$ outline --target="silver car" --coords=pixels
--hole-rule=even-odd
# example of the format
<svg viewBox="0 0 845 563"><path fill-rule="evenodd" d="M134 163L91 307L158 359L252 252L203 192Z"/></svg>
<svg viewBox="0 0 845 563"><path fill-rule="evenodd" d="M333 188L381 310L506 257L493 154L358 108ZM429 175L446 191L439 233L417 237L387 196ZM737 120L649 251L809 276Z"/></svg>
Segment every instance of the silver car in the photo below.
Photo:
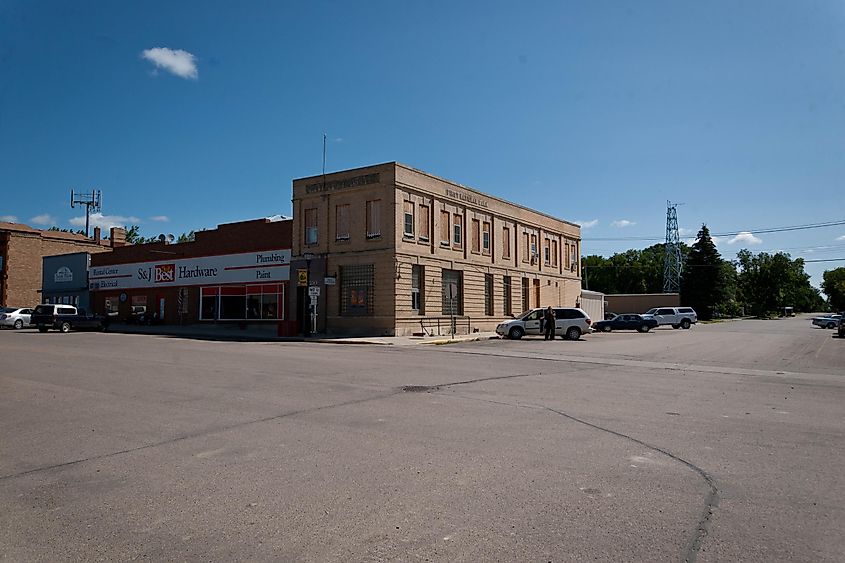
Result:
<svg viewBox="0 0 845 563"><path fill-rule="evenodd" d="M20 329L30 325L30 317L32 310L28 308L5 307L7 308L0 308L0 327L7 327L16 329Z"/></svg>
<svg viewBox="0 0 845 563"><path fill-rule="evenodd" d="M839 320L843 316L836 314L822 315L824 316L814 317L811 321L812 325L828 329L832 329L836 328Z"/></svg>

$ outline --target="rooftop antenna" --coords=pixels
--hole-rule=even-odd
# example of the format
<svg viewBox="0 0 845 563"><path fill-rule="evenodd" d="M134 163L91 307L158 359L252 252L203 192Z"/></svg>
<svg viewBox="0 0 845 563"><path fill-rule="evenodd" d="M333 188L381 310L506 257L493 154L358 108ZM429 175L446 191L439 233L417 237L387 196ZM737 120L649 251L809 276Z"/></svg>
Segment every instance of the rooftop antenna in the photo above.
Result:
<svg viewBox="0 0 845 563"><path fill-rule="evenodd" d="M673 204L667 200L667 212L664 267L664 276L663 293L680 293L680 280L682 268L682 261L679 237L679 231L677 217L677 206L681 204Z"/></svg>
<svg viewBox="0 0 845 563"><path fill-rule="evenodd" d="M323 142L322 165L322 172L323 188L325 191L325 186L326 164L326 145L327 135L324 131L323 136Z"/></svg>
<svg viewBox="0 0 845 563"><path fill-rule="evenodd" d="M75 208L76 205L86 206L86 213L85 236L89 237L89 230L90 216L91 212L99 212L101 209L101 190L93 190L90 194L76 194L72 188L70 197L71 208Z"/></svg>

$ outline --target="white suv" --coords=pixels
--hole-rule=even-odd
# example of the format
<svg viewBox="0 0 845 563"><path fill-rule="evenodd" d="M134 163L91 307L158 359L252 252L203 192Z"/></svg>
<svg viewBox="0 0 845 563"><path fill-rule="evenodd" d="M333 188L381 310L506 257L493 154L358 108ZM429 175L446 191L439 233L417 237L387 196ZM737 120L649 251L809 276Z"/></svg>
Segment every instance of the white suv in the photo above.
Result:
<svg viewBox="0 0 845 563"><path fill-rule="evenodd" d="M692 324L697 324L697 314L691 307L661 307L651 309L642 315L644 318L652 318L657 321L658 325L670 325L675 329L681 328L685 329L689 329Z"/></svg>
<svg viewBox="0 0 845 563"><path fill-rule="evenodd" d="M586 313L581 308L563 308L559 307L553 309L555 313L555 334L570 340L578 340L582 334L591 332L591 321ZM542 335L541 323L545 309L541 308L536 308L521 314L512 319L504 321L496 327L496 333L501 336L516 340L520 339L525 335Z"/></svg>

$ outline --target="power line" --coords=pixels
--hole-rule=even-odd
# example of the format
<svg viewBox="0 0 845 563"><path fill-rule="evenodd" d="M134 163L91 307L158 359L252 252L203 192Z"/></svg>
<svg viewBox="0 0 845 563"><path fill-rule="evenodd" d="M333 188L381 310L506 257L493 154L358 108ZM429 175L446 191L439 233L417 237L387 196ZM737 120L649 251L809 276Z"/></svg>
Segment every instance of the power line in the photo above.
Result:
<svg viewBox="0 0 845 563"><path fill-rule="evenodd" d="M818 223L771 228L757 229L743 229L738 231L710 234L714 237L720 237L735 236L744 233L756 233L761 234L783 232L812 229L845 225L845 220L837 220ZM665 240L663 237L644 236L640 237L586 237L581 239L585 241L652 241L659 242Z"/></svg>

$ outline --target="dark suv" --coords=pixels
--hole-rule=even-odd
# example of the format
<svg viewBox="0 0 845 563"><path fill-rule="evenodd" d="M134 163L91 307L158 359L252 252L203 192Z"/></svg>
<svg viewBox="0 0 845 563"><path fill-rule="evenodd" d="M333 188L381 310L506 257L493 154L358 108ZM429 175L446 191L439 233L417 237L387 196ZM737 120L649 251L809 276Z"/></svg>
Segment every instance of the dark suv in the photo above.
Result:
<svg viewBox="0 0 845 563"><path fill-rule="evenodd" d="M839 338L845 338L845 312L841 312L841 316L838 322L838 330L837 330Z"/></svg>

